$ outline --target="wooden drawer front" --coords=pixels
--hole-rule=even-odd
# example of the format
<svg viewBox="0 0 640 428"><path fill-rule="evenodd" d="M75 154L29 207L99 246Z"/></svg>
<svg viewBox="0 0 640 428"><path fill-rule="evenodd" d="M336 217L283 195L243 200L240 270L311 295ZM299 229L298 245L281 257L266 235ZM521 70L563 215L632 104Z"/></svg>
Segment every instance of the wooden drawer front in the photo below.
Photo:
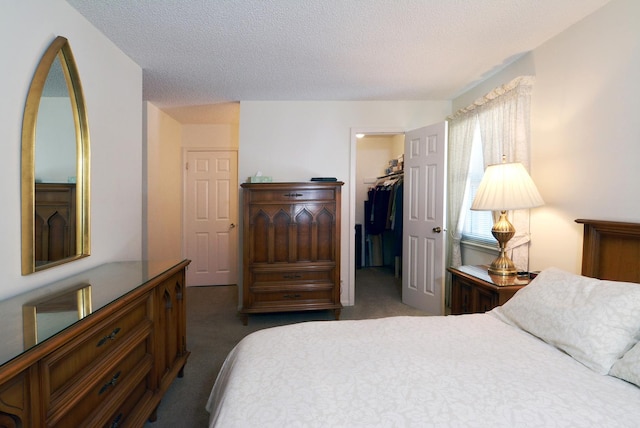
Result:
<svg viewBox="0 0 640 428"><path fill-rule="evenodd" d="M70 398L76 398L72 411L64 412L65 411L55 412L48 421L49 426L71 427L84 426L99 426L101 419L107 420L116 408L121 406L124 400L149 372L152 365L152 356L148 354L146 341L142 341L109 370L93 372L91 377L85 380L90 385L80 397L75 396ZM105 373L101 376L97 377L99 373ZM60 403L62 408L65 403Z"/></svg>
<svg viewBox="0 0 640 428"><path fill-rule="evenodd" d="M268 292L254 292L253 296L253 308L264 307L279 307L295 306L299 307L306 304L314 305L315 304L331 304L333 301L333 287L326 289L314 290L310 291L296 290L287 290Z"/></svg>
<svg viewBox="0 0 640 428"><path fill-rule="evenodd" d="M124 400L118 409L106 419L106 423L102 423L103 421L94 420L86 421L86 426L120 427L125 426L142 426L145 422L146 418L144 418L138 423L135 422L136 416L139 420L140 416L137 408L142 407L151 400L153 394L150 390L145 379L143 379Z"/></svg>
<svg viewBox="0 0 640 428"><path fill-rule="evenodd" d="M67 345L62 347L42 360L43 368L44 384L49 387L44 391L50 396L55 397L60 389L64 389L65 385L75 376L91 366L97 360L105 357L124 340L134 332L142 328L150 328L149 304L150 294L144 298L139 299L119 312L114 318L98 325L83 335L79 336Z"/></svg>
<svg viewBox="0 0 640 428"><path fill-rule="evenodd" d="M473 311L483 313L491 310L497 306L497 294L489 291L484 290L478 287L474 291L474 304Z"/></svg>
<svg viewBox="0 0 640 428"><path fill-rule="evenodd" d="M321 189L285 189L253 190L249 193L248 202L287 202L310 201L331 201L335 199L335 189L331 188Z"/></svg>
<svg viewBox="0 0 640 428"><path fill-rule="evenodd" d="M465 314L473 312L473 285L466 282L462 280L458 280L459 293L460 303L460 313Z"/></svg>
<svg viewBox="0 0 640 428"><path fill-rule="evenodd" d="M260 270L257 269L252 272L253 285L259 287L264 287L287 284L313 284L322 283L333 284L333 268L329 268L322 270L315 269L307 271L301 270L288 271Z"/></svg>
<svg viewBox="0 0 640 428"><path fill-rule="evenodd" d="M319 267L315 266L309 269L296 269L286 270L263 268L252 269L252 282L249 286L251 307L255 309L262 307L277 307L300 306L333 303L335 290L334 281L335 266L329 266Z"/></svg>
<svg viewBox="0 0 640 428"><path fill-rule="evenodd" d="M0 427L26 427L31 426L31 417L29 395L29 376L27 373L30 369L26 369L24 372L20 373L4 383L0 385Z"/></svg>

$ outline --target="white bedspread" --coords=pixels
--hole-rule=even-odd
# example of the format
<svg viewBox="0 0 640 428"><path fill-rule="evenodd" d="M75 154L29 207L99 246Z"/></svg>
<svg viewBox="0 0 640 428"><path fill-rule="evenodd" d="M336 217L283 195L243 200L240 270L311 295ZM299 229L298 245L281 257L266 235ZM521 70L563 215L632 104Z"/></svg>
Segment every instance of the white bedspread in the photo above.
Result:
<svg viewBox="0 0 640 428"><path fill-rule="evenodd" d="M597 374L560 351L488 314L444 317L398 317L374 320L313 322L262 330L247 336L229 355L219 375L207 405L212 427L452 427L640 427L640 388L615 378Z"/></svg>

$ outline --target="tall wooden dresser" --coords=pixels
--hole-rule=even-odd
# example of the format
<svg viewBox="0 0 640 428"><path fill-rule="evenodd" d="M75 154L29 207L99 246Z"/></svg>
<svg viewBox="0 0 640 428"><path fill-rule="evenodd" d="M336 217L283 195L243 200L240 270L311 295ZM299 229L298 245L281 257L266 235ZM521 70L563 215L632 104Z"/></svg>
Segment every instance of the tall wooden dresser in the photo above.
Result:
<svg viewBox="0 0 640 428"><path fill-rule="evenodd" d="M245 326L249 314L289 311L322 310L334 310L336 319L340 317L340 230L341 182L284 182L280 183L247 183L240 185L243 189L243 297L241 313Z"/></svg>

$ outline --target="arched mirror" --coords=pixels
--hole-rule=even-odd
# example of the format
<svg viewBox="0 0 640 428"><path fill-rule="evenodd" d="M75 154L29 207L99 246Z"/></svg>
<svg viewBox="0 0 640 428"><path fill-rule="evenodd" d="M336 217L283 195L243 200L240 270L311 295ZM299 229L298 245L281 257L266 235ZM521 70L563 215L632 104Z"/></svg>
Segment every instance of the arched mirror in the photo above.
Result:
<svg viewBox="0 0 640 428"><path fill-rule="evenodd" d="M22 275L28 274L90 255L89 192L89 137L87 117L80 80L70 46L66 38L58 36L46 50L34 74L26 101L23 121L22 148Z"/></svg>

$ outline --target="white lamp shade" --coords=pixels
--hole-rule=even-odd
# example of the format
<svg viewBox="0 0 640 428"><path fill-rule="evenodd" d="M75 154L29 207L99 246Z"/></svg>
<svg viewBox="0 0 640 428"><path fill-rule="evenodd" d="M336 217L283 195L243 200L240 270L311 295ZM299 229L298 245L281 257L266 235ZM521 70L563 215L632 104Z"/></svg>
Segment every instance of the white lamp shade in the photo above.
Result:
<svg viewBox="0 0 640 428"><path fill-rule="evenodd" d="M531 178L524 167L521 163L503 163L488 166L486 169L471 207L472 210L507 211L505 210L525 209L540 206L544 204L543 200Z"/></svg>

